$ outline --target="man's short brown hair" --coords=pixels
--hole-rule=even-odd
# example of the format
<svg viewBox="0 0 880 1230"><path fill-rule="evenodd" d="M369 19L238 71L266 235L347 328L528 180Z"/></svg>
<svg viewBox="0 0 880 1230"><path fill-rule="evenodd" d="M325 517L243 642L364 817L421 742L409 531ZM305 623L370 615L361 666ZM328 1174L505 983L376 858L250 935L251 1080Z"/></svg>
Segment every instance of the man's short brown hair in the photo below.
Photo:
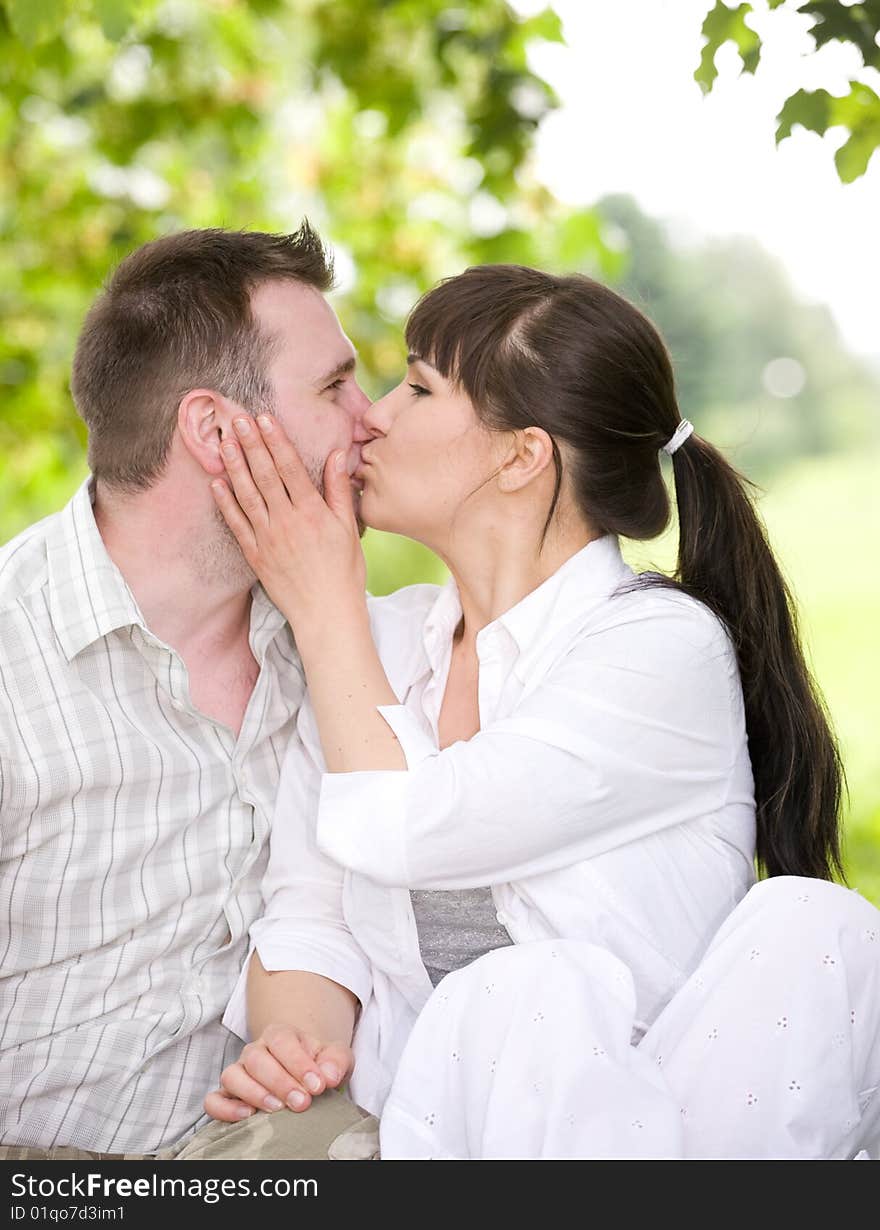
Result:
<svg viewBox="0 0 880 1230"><path fill-rule="evenodd" d="M254 288L270 280L296 280L326 292L333 283L332 261L317 234L306 221L290 235L211 228L174 233L140 247L120 263L85 319L74 356L71 386L77 410L89 429L89 465L94 476L117 490L136 491L148 488L163 470L177 423L178 404L190 389L206 386L255 412L274 410L267 368L273 340L262 334L252 314L250 298Z"/></svg>

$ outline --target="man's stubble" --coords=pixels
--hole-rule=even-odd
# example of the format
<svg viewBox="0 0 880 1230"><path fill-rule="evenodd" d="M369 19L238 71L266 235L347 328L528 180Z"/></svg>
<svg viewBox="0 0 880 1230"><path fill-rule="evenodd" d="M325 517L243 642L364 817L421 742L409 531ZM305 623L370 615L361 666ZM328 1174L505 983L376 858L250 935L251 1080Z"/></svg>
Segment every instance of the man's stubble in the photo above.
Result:
<svg viewBox="0 0 880 1230"><path fill-rule="evenodd" d="M214 584L221 576L231 589L242 592L251 589L258 579L242 554L239 544L219 509L214 506L210 529L205 538L195 545L191 555L193 571L198 580L206 584ZM304 464L311 482L323 497L323 475L324 463L314 459L304 460ZM359 536L363 537L366 527L358 515L357 520Z"/></svg>

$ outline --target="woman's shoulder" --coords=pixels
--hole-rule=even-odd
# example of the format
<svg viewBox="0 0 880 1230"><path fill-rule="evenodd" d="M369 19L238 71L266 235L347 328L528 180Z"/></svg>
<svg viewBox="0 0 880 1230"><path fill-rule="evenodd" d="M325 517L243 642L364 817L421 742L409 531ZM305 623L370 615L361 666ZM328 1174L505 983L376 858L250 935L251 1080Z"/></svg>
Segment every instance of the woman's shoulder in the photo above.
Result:
<svg viewBox="0 0 880 1230"><path fill-rule="evenodd" d="M729 632L723 621L704 602L656 573L638 574L612 594L597 612L584 640L585 644L595 636L619 640L623 645L644 646L652 653L664 652L676 657L679 653L697 654L701 657L736 657Z"/></svg>
<svg viewBox="0 0 880 1230"><path fill-rule="evenodd" d="M655 738L676 738L691 731L707 756L719 756L729 766L731 731L740 729L741 694L736 653L723 623L702 601L673 586L644 579L621 588L595 611L553 663L547 677L549 703L567 716L568 725L586 733L586 746L592 742L598 724L606 723L609 732L619 731L623 748L626 738L645 739L653 747Z"/></svg>

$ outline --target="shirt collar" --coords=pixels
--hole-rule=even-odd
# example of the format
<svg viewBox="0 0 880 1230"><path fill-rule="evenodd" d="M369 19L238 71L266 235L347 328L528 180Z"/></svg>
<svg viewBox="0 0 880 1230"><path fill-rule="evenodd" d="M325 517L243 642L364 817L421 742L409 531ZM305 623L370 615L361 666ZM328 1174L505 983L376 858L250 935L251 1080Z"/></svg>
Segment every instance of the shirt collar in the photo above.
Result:
<svg viewBox="0 0 880 1230"><path fill-rule="evenodd" d="M496 620L510 635L517 648L515 672L524 681L532 665L546 652L551 652L556 635L581 623L589 613L611 596L618 587L633 579L635 574L622 558L617 536L608 534L592 541L572 556L549 578ZM495 625L490 625L479 634L478 638Z"/></svg>
<svg viewBox="0 0 880 1230"><path fill-rule="evenodd" d="M442 587L429 612L423 627L423 644L430 667L435 674L439 671L447 647L451 644L462 613L458 589L453 577L450 576Z"/></svg>
<svg viewBox="0 0 880 1230"><path fill-rule="evenodd" d="M277 635L288 623L285 616L269 597L258 581L251 589L252 601L250 619L250 645L256 661L261 665L267 648Z"/></svg>
<svg viewBox="0 0 880 1230"><path fill-rule="evenodd" d="M109 556L94 518L94 480L90 475L55 519L47 538L49 614L68 662L88 646L116 629L139 626L147 636L152 636L136 601L120 570ZM251 645L257 661L261 663L267 646L286 622L285 617L269 598L262 586L258 584L253 587L250 625Z"/></svg>
<svg viewBox="0 0 880 1230"><path fill-rule="evenodd" d="M512 644L516 673L523 679L536 659L549 648L557 633L579 621L623 584L632 580L635 574L622 558L617 536L608 534L592 541L573 555L550 577L513 607L479 632L476 649L481 657L484 649L493 639L506 634ZM423 631L424 646L431 667L436 671L445 645L451 642L462 613L458 591L454 579L450 577L439 593L427 617Z"/></svg>
<svg viewBox="0 0 880 1230"><path fill-rule="evenodd" d="M48 581L48 599L53 624L66 657L71 660L83 649L115 629L136 624L146 631L146 624L134 598L121 573L108 554L94 519L94 479L90 476L83 483L55 520L47 539Z"/></svg>

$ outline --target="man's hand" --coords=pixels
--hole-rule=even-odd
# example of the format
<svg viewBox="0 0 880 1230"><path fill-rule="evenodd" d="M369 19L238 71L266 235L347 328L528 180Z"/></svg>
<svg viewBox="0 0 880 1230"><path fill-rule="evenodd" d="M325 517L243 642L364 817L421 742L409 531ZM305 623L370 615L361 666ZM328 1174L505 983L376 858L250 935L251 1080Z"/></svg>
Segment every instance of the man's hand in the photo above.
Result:
<svg viewBox="0 0 880 1230"><path fill-rule="evenodd" d="M249 1116L256 1110L276 1111L286 1107L298 1113L309 1108L313 1096L318 1096L329 1088L336 1088L348 1078L354 1067L354 1056L351 1048L341 1043L325 1043L290 1025L268 1025L257 1039L245 1046L238 1061L225 1069L221 1075L221 1088L206 1095L204 1106L207 1113L218 1120L233 1122Z"/></svg>

